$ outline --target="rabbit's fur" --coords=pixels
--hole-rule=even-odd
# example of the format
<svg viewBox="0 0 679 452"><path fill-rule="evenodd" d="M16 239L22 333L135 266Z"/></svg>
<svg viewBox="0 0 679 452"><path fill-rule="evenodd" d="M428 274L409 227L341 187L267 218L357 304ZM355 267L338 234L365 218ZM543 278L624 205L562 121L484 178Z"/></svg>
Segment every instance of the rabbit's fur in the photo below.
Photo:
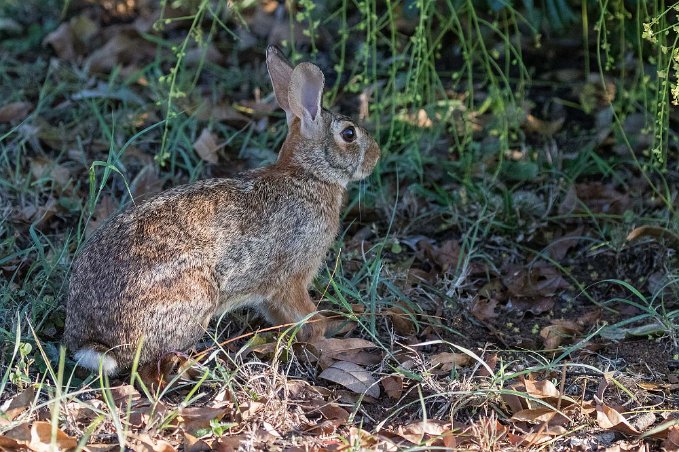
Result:
<svg viewBox="0 0 679 452"><path fill-rule="evenodd" d="M113 375L131 366L138 346L142 342L139 365L152 363L168 352L181 351L191 347L204 333L211 318L240 307L256 307L274 324L298 323L317 310L309 295L308 288L338 231L340 215L347 183L369 176L381 154L378 145L369 134L346 117L329 112L320 106L324 80L321 70L309 63L302 63L293 68L276 47L267 50L267 65L278 103L285 110L289 129L277 162L271 166L246 172L234 179L212 179L173 188L116 215L94 234L74 262L69 286L64 342L84 367ZM324 334L324 319L316 313L312 321L305 324L300 332L301 338L308 339ZM347 143L347 128L353 128L355 140Z"/></svg>

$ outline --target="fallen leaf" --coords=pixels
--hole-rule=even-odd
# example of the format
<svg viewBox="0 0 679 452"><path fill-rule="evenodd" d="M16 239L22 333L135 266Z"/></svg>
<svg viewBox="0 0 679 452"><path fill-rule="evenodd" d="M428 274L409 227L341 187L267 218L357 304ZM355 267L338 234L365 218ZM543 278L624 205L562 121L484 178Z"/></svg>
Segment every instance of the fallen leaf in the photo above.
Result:
<svg viewBox="0 0 679 452"><path fill-rule="evenodd" d="M614 430L629 435L639 435L640 432L634 427L616 410L604 404L599 403L596 408L597 416L597 422L601 428Z"/></svg>
<svg viewBox="0 0 679 452"><path fill-rule="evenodd" d="M403 390L403 378L399 375L389 375L391 376L384 377L381 381L383 387L388 396L393 399L398 399L401 397Z"/></svg>
<svg viewBox="0 0 679 452"><path fill-rule="evenodd" d="M498 317L498 313L495 312L495 308L497 307L498 301L494 299L484 300L478 297L474 302L470 310L471 314L479 320L482 321L487 321L494 318Z"/></svg>
<svg viewBox="0 0 679 452"><path fill-rule="evenodd" d="M545 423L551 425L557 425L564 426L570 422L570 420L553 409L547 408L533 408L531 409L524 409L514 413L511 419L515 421L523 421L531 423Z"/></svg>
<svg viewBox="0 0 679 452"><path fill-rule="evenodd" d="M528 131L538 133L547 136L552 136L560 131L565 121L565 117L559 118L553 121L549 121L541 120L529 113L526 116L524 125Z"/></svg>
<svg viewBox="0 0 679 452"><path fill-rule="evenodd" d="M183 432L183 447L185 452L208 452L212 450L210 446L204 441L186 432Z"/></svg>
<svg viewBox="0 0 679 452"><path fill-rule="evenodd" d="M444 352L431 356L430 361L433 367L441 365L441 371L448 372L455 368L464 367L472 363L472 359L469 355L462 353L457 353Z"/></svg>
<svg viewBox="0 0 679 452"><path fill-rule="evenodd" d="M674 425L668 429L667 434L667 438L663 441L662 446L665 450L670 451L675 451L679 450L679 425Z"/></svg>
<svg viewBox="0 0 679 452"><path fill-rule="evenodd" d="M574 247L577 246L581 239L584 229L583 225L579 225L576 229L556 239L548 245L547 250L552 259L559 262L564 258L569 250Z"/></svg>
<svg viewBox="0 0 679 452"><path fill-rule="evenodd" d="M547 297L556 295L559 291L570 288L570 284L564 279L557 268L547 264L540 263L527 267L511 267L507 270L507 274L503 278L503 282L512 296L519 297Z"/></svg>
<svg viewBox="0 0 679 452"><path fill-rule="evenodd" d="M37 421L33 423L31 430L31 440L29 446L30 449L37 452L49 452L53 450L52 443L53 439L58 449L62 450L75 448L78 443L77 439L68 435L61 430L57 428L53 437L52 430L52 426L49 422Z"/></svg>
<svg viewBox="0 0 679 452"><path fill-rule="evenodd" d="M76 55L73 39L73 34L69 23L64 21L58 28L47 35L42 42L43 45L51 45L60 60L75 61Z"/></svg>
<svg viewBox="0 0 679 452"><path fill-rule="evenodd" d="M18 101L6 104L0 107L0 123L5 123L19 121L24 119L29 113L33 107L33 104L29 102Z"/></svg>
<svg viewBox="0 0 679 452"><path fill-rule="evenodd" d="M423 260L433 262L439 268L441 273L447 273L456 266L457 266L461 250L458 241L452 240L445 241L439 246L433 245L427 240L420 240L416 245L422 250Z"/></svg>
<svg viewBox="0 0 679 452"><path fill-rule="evenodd" d="M230 407L227 405L219 407L190 407L184 408L179 411L178 420L186 431L192 433L198 430L209 427L212 420L221 420L226 413L230 411Z"/></svg>
<svg viewBox="0 0 679 452"><path fill-rule="evenodd" d="M70 171L65 167L49 159L40 157L30 159L30 166L31 172L36 181L45 178L52 180L61 188L65 187L68 183L70 181L71 175Z"/></svg>
<svg viewBox="0 0 679 452"><path fill-rule="evenodd" d="M374 398L378 398L380 394L380 389L370 372L355 363L344 361L337 361L331 366L324 370L318 377L341 385L358 394L365 394Z"/></svg>
<svg viewBox="0 0 679 452"><path fill-rule="evenodd" d="M382 352L373 350L378 347L370 341L359 338L322 338L310 344L310 349L316 352L322 368L327 368L335 361L346 361L361 365L373 365L379 363L382 359Z"/></svg>
<svg viewBox="0 0 679 452"><path fill-rule="evenodd" d="M0 412L2 413L2 417L0 417L0 425L5 420L12 421L29 407L35 398L35 391L32 385L29 387L5 402L0 407Z"/></svg>
<svg viewBox="0 0 679 452"><path fill-rule="evenodd" d="M541 328L540 335L543 339L545 349L554 349L560 346L563 342L572 340L575 336L581 332L581 327L576 323L571 321L553 320L551 325Z"/></svg>
<svg viewBox="0 0 679 452"><path fill-rule="evenodd" d="M218 161L217 150L220 148L216 141L216 136L210 132L207 128L204 128L198 138L193 144L194 149L203 160L211 164L216 164Z"/></svg>
<svg viewBox="0 0 679 452"><path fill-rule="evenodd" d="M631 204L629 194L624 194L617 190L610 184L604 184L600 182L589 182L587 183L580 183L575 186L577 196L591 212L596 213L621 214L628 209ZM582 208L576 210L582 212Z"/></svg>
<svg viewBox="0 0 679 452"><path fill-rule="evenodd" d="M450 422L441 421L431 419L433 420L421 421L416 422L403 426L399 426L396 431L396 434L410 442L418 445L423 443L423 441L429 437L437 437L442 435L447 430L451 430L451 426Z"/></svg>
<svg viewBox="0 0 679 452"><path fill-rule="evenodd" d="M632 241L642 237L650 237L656 239L664 239L670 242L675 249L679 249L679 235L665 228L657 226L642 226L636 228L630 232L626 238L627 241Z"/></svg>
<svg viewBox="0 0 679 452"><path fill-rule="evenodd" d="M105 73L109 72L119 65L130 65L146 61L154 55L156 50L154 45L147 41L137 36L131 36L124 33L116 33L100 48L91 53L86 61L86 65L90 72Z"/></svg>
<svg viewBox="0 0 679 452"><path fill-rule="evenodd" d="M416 331L413 316L414 318L414 313L404 304L397 303L392 307L388 308L383 311L391 320L395 331L402 336L412 336Z"/></svg>

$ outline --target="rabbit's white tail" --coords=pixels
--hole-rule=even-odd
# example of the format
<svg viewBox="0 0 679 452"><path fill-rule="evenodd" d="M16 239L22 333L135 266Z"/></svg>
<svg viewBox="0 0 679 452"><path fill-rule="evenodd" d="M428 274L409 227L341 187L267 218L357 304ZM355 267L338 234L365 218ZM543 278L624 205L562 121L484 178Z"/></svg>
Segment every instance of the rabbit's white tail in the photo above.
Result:
<svg viewBox="0 0 679 452"><path fill-rule="evenodd" d="M90 369L95 372L99 372L100 367L103 373L108 376L114 376L118 369L118 364L114 357L109 354L99 352L90 348L83 348L75 352L74 357L80 366Z"/></svg>

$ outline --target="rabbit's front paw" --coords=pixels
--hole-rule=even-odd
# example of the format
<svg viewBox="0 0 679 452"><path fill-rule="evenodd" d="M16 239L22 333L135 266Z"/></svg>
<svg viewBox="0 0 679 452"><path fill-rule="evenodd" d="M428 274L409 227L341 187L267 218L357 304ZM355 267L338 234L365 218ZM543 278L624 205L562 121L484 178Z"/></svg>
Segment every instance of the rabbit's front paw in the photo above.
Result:
<svg viewBox="0 0 679 452"><path fill-rule="evenodd" d="M324 338L327 326L327 320L322 314L316 314L304 324L297 334L297 340L304 342L310 342L316 339Z"/></svg>

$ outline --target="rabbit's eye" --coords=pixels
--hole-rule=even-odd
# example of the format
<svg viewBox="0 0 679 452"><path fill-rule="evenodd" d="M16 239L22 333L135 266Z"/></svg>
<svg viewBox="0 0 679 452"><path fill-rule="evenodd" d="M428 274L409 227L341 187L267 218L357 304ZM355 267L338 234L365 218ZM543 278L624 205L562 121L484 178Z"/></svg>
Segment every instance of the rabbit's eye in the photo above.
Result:
<svg viewBox="0 0 679 452"><path fill-rule="evenodd" d="M345 142L349 143L353 142L356 138L356 132L354 127L353 126L349 126L344 129L340 132L340 134L342 138Z"/></svg>

